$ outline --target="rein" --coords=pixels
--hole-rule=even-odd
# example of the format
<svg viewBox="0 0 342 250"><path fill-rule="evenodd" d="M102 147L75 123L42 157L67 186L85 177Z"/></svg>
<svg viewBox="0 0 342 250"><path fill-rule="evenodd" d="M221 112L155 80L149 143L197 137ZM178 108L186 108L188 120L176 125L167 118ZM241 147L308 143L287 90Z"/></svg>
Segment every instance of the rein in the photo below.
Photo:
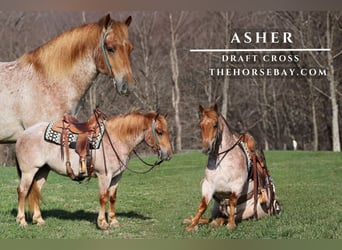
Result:
<svg viewBox="0 0 342 250"><path fill-rule="evenodd" d="M149 172L157 166L158 166L164 161L162 160L156 161L152 164L145 161L139 156L135 150L133 150L134 153L140 161L144 164L148 166L150 166L150 168L144 171L138 171L131 169L126 166L127 169L132 172L138 174L145 174Z"/></svg>
<svg viewBox="0 0 342 250"><path fill-rule="evenodd" d="M135 149L133 149L134 154L135 154L140 161L144 164L148 166L150 166L150 168L144 171L137 171L132 169L128 167L128 165L123 162L120 157L117 151L114 146L113 142L110 136L106 127L106 124L104 124L105 134L106 134L109 141L111 147L115 155L118 160L120 165L133 173L140 174L145 174L149 172L155 168L155 167L160 165L163 161L163 160L156 161L152 164L145 161L139 156ZM155 122L153 122L152 125L152 133L155 138L155 142L159 148L159 143L155 134ZM106 172L107 174L107 169L106 164L104 147L102 147L103 151L105 164ZM103 145L103 140L102 143Z"/></svg>
<svg viewBox="0 0 342 250"><path fill-rule="evenodd" d="M219 153L217 153L217 157L218 156L223 154L223 156L216 165L218 166L230 151L234 149L241 141L243 137L243 135L240 135L236 142L229 148L226 150ZM228 128L228 125L225 119L220 115L221 119L222 118ZM216 143L217 139L218 141L219 133L217 133L217 138L216 136L215 143Z"/></svg>
<svg viewBox="0 0 342 250"><path fill-rule="evenodd" d="M243 135L240 135L237 141L229 148L228 149L217 154L218 156L222 154L224 154L223 156L217 164L218 166L221 162L231 150L233 150L241 141L243 137Z"/></svg>

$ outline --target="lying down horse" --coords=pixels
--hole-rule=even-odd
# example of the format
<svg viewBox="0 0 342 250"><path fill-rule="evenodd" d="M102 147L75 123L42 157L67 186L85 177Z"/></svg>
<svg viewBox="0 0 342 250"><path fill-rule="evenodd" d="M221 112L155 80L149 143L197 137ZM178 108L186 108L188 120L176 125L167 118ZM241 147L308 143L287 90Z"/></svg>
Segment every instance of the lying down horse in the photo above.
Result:
<svg viewBox="0 0 342 250"><path fill-rule="evenodd" d="M192 231L197 229L199 223L208 223L211 221L210 225L215 227L228 223L227 226L231 230L236 228L236 221L251 218L260 218L265 216L279 213L281 209L279 204L275 197L275 187L268 171L262 151L257 150L254 138L249 134L245 134L238 136L234 135L230 130L226 120L218 113L217 106L215 105L205 109L200 105L201 120L200 125L202 132L202 148L203 152L209 155L207 165L205 172L205 177L202 182L202 198L196 214L184 220L184 224L188 224L187 231ZM212 197L215 202L213 207L211 220L202 217Z"/></svg>
<svg viewBox="0 0 342 250"><path fill-rule="evenodd" d="M116 217L115 210L115 203L118 184L123 172L127 167L130 153L139 143L144 142L156 152L161 160L169 160L172 155L172 151L165 116L152 112L144 114L138 112L135 112L124 115L113 117L105 121L105 132L98 150L95 150L96 156L96 162L94 162L94 174L97 176L99 185L99 197L100 207L97 222L98 227L104 230L113 227L119 227L119 223ZM44 140L44 134L49 124L44 122L35 125L24 131L18 139L16 145L16 152L18 164L18 172L20 176L20 183L17 189L18 193L18 212L16 220L22 227L27 225L24 208L26 197L33 214L32 222L42 226L45 223L42 217L39 204L40 193L43 186L47 179L50 170L64 176L68 176L67 170L65 166L66 160L61 160L60 146ZM79 156L71 149L69 158L72 169L76 176L79 174ZM108 214L108 223L105 216L105 207L109 199L110 203Z"/></svg>

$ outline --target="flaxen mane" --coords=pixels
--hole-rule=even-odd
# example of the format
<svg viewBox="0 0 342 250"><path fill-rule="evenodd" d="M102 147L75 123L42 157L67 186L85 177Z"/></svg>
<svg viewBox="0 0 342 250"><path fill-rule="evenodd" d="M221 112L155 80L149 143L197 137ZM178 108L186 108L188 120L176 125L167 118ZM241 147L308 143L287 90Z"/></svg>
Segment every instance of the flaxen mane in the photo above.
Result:
<svg viewBox="0 0 342 250"><path fill-rule="evenodd" d="M151 120L155 118L158 114L154 112L149 112L145 114L143 114L139 112L134 112L132 113L131 113L114 117L107 122L108 129L112 131L116 138L120 140L124 140L128 137L133 137L130 135L135 134L139 134L142 128L147 128L150 126ZM115 124L115 128L110 128L110 124Z"/></svg>
<svg viewBox="0 0 342 250"><path fill-rule="evenodd" d="M74 28L56 37L47 43L28 53L22 56L19 60L29 65L32 65L37 72L43 75L47 74L61 76L66 74L72 69L72 65L78 61L78 59L83 58L86 54L91 52L93 53L96 46L99 46L99 41L101 30L99 24L93 23Z"/></svg>

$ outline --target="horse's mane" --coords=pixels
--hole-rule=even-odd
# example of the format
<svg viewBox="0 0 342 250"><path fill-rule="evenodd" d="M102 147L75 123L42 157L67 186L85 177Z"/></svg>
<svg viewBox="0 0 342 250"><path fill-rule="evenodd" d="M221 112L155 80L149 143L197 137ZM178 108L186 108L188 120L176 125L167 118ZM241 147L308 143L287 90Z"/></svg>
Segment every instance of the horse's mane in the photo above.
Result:
<svg viewBox="0 0 342 250"><path fill-rule="evenodd" d="M206 118L213 120L217 120L219 122L221 121L223 126L224 126L224 124L231 133L232 129L229 124L227 120L217 111L215 111L213 107L211 107L209 108L204 110L204 115L208 117Z"/></svg>
<svg viewBox="0 0 342 250"><path fill-rule="evenodd" d="M134 136L140 133L141 130L146 128L150 126L151 120L157 116L157 113L152 111L144 114L138 111L134 111L132 112L127 114L121 115L116 116L109 119L108 119L106 124L107 128L110 132L108 133L114 133L116 138L120 140L122 139L123 140L134 135Z"/></svg>
<svg viewBox="0 0 342 250"><path fill-rule="evenodd" d="M100 34L101 30L99 25L96 23L92 23L77 27L63 33L32 51L25 54L20 58L18 60L34 67L37 72L41 74L58 75L65 75L72 68L71 66L86 54L90 48L94 50L99 43Z"/></svg>
<svg viewBox="0 0 342 250"><path fill-rule="evenodd" d="M209 110L205 111L205 117L206 115L209 119L216 120L218 119L220 115L216 111L212 110Z"/></svg>

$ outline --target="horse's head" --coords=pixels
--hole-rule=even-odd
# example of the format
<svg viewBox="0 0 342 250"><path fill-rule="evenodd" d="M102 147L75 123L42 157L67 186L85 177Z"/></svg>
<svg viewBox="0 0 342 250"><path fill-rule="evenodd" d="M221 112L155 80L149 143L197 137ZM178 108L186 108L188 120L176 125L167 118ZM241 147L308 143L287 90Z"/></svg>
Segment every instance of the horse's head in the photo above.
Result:
<svg viewBox="0 0 342 250"><path fill-rule="evenodd" d="M156 152L158 152L158 155L161 160L170 160L172 156L172 149L169 137L169 133L168 131L166 119L167 115L161 115L157 113L158 114L155 115L151 118L151 122L150 129L147 130L145 134L145 142Z"/></svg>
<svg viewBox="0 0 342 250"><path fill-rule="evenodd" d="M199 108L200 116L201 114L201 119L199 124L201 129L202 139L202 152L206 154L212 153L215 148L215 145L219 136L219 116L217 106L216 104L206 109L204 108L200 105Z"/></svg>
<svg viewBox="0 0 342 250"><path fill-rule="evenodd" d="M130 15L125 22L120 22L112 20L109 14L101 19L97 24L101 27L100 46L101 53L98 53L97 60L97 67L100 72L107 74L111 78L112 78L117 91L121 95L127 95L130 87L134 87L135 81L131 67L130 58L130 54L133 48L132 44L128 38L128 28L132 19Z"/></svg>

